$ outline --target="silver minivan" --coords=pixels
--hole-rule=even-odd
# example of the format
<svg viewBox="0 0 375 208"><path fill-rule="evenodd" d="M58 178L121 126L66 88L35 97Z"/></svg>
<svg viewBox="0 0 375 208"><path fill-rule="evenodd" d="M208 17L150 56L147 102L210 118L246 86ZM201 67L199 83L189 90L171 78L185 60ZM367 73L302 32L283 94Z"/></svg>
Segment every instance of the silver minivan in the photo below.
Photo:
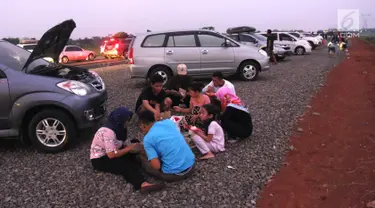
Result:
<svg viewBox="0 0 375 208"><path fill-rule="evenodd" d="M176 69L178 64L183 63L187 65L190 75L194 77L211 77L213 72L219 71L226 75L240 74L241 79L248 81L256 80L260 72L269 69L269 58L266 52L258 48L243 45L228 37L214 31L204 30L181 30L183 31L152 32L136 35L131 44L128 56L130 65L131 78L147 78L156 73L161 75L164 79L166 83L170 77L176 74Z"/></svg>

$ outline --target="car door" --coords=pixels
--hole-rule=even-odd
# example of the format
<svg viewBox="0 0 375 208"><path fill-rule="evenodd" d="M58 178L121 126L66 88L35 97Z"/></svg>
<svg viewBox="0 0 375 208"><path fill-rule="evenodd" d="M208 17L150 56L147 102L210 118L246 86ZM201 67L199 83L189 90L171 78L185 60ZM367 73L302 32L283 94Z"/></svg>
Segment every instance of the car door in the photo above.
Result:
<svg viewBox="0 0 375 208"><path fill-rule="evenodd" d="M237 66L235 66L235 59L233 47L227 45L226 42L227 39L219 34L214 33L210 32L199 32L197 35L199 42L201 58L201 73L207 74L211 74L216 71L219 71L225 73L231 73L236 70Z"/></svg>
<svg viewBox="0 0 375 208"><path fill-rule="evenodd" d="M75 46L73 50L74 50L74 53L76 58L75 60L79 61L86 60L87 57L85 55L83 49L77 46Z"/></svg>
<svg viewBox="0 0 375 208"><path fill-rule="evenodd" d="M181 33L171 33L167 35L167 44L165 48L165 60L168 65L175 71L177 69L177 65L183 63L187 65L189 75L193 76L199 74L200 68L200 53L197 44L195 36L195 32L185 32Z"/></svg>
<svg viewBox="0 0 375 208"><path fill-rule="evenodd" d="M1 65L0 68L0 95L1 99L0 110L0 130L8 129L11 128L10 121L10 117L9 119L11 108L11 102L10 98L8 81L7 77L4 71L2 71L6 69L1 68Z"/></svg>
<svg viewBox="0 0 375 208"><path fill-rule="evenodd" d="M77 58L74 50L74 46L67 46L63 52L63 55L61 56L67 56L69 59L69 61L73 61L77 60Z"/></svg>
<svg viewBox="0 0 375 208"><path fill-rule="evenodd" d="M293 41L295 41L293 37L292 38L289 34L283 33L279 33L279 40L280 40L279 42L283 45L285 45L291 48L294 48L295 42Z"/></svg>

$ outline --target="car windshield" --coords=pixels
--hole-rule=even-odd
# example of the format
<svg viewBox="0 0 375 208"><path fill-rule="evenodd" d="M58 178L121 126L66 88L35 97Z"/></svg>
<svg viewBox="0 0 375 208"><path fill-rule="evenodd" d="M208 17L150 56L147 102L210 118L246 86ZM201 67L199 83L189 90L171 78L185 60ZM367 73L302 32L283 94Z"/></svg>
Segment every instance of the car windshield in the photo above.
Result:
<svg viewBox="0 0 375 208"><path fill-rule="evenodd" d="M261 41L267 41L267 38L265 36L258 34L252 34L255 38Z"/></svg>
<svg viewBox="0 0 375 208"><path fill-rule="evenodd" d="M4 65L15 70L22 71L23 68L31 53L28 51L22 48L5 41L0 41L0 64ZM36 66L43 65L49 65L51 64L43 59L37 59L29 65L33 65L29 67L35 68Z"/></svg>

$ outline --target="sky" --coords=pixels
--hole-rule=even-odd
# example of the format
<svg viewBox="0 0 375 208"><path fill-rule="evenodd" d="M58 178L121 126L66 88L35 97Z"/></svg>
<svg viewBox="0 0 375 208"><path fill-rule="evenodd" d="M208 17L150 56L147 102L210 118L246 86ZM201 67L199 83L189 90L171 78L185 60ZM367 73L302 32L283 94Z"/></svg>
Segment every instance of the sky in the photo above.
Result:
<svg viewBox="0 0 375 208"><path fill-rule="evenodd" d="M363 14L371 14L367 21L368 27L375 27L375 0L253 0L232 0L228 1L208 0L115 0L108 1L100 0L66 0L62 1L52 0L11 0L1 5L0 14L0 37L31 37L40 38L46 30L67 19L72 19L76 22L77 26L72 35L72 39L96 36L104 36L122 31L134 34L144 32L148 29L156 31L179 29L193 29L208 26L214 26L218 32L225 32L228 27L243 26L252 26L262 31L268 29L299 29L315 31L319 29L337 28L337 9L358 9Z"/></svg>

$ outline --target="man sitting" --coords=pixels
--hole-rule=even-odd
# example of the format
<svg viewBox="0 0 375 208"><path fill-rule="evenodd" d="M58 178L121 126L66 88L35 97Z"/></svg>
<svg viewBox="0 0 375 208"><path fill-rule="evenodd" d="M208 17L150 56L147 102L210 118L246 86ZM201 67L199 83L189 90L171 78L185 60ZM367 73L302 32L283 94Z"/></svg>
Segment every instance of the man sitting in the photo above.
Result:
<svg viewBox="0 0 375 208"><path fill-rule="evenodd" d="M164 112L169 110L172 104L172 100L170 98L166 97L166 93L163 89L163 81L164 83L163 77L158 74L154 74L150 79L150 86L143 90L139 96L136 103L135 111L138 115L141 111L147 110L151 111L154 114L156 119L159 120L161 116L160 115L161 112Z"/></svg>
<svg viewBox="0 0 375 208"><path fill-rule="evenodd" d="M144 147L147 157L141 157L142 165L146 172L162 180L171 182L185 179L191 175L193 171L195 162L195 156L182 135L172 120L168 119L155 122L154 115L149 109L139 113L139 122L141 131L145 134L144 139Z"/></svg>
<svg viewBox="0 0 375 208"><path fill-rule="evenodd" d="M234 85L230 82L224 79L224 77L222 73L220 72L214 72L212 76L212 80L208 85L203 88L202 92L205 93L210 96L214 96L214 93L216 93L218 89L222 87L226 87L232 90L233 94L236 94Z"/></svg>

